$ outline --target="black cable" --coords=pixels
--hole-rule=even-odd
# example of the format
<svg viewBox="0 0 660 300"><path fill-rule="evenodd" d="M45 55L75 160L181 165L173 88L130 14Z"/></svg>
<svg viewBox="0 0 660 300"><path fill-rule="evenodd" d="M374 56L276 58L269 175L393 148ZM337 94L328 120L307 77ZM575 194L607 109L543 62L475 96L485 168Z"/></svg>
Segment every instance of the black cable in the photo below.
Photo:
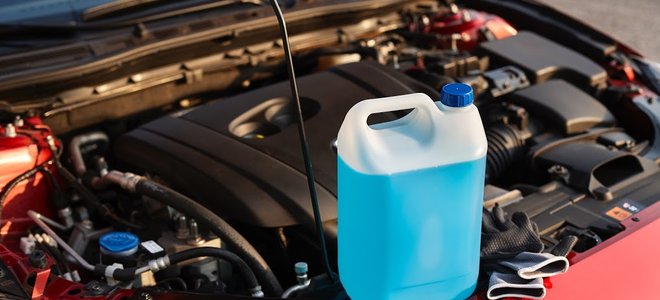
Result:
<svg viewBox="0 0 660 300"><path fill-rule="evenodd" d="M169 256L171 264L176 264L188 260L201 257L214 257L229 261L239 274L241 274L247 282L250 289L259 288L259 283L255 275L245 261L235 254L227 250L219 248L209 247L200 247L186 250L170 255Z"/></svg>
<svg viewBox="0 0 660 300"><path fill-rule="evenodd" d="M53 202L56 208L59 210L66 208L68 206L68 202L65 197L61 186L53 174L49 169L43 168L41 172L46 178L51 186L53 190L54 197L53 198Z"/></svg>
<svg viewBox="0 0 660 300"><path fill-rule="evenodd" d="M167 187L146 178L142 178L135 184L135 192L153 199L171 207L182 213L194 219L203 226L211 231L217 236L241 257L249 266L255 274L263 287L265 293L269 296L280 296L282 293L282 287L272 271L266 262L257 251L244 237L225 221L207 208L187 197Z"/></svg>
<svg viewBox="0 0 660 300"><path fill-rule="evenodd" d="M36 247L40 250L44 252L48 255L53 258L55 258L53 254L47 246L47 244L45 243L40 242L36 242ZM55 264L54 268L58 275L61 275L65 273L64 271L64 267L60 261L56 259L55 260Z"/></svg>
<svg viewBox="0 0 660 300"><path fill-rule="evenodd" d="M56 248L50 245L45 242L38 242L49 255L55 260L57 267L60 271L60 275L61 275L72 272L69 266L62 253Z"/></svg>
<svg viewBox="0 0 660 300"><path fill-rule="evenodd" d="M336 274L331 270L321 215L315 185L311 155L308 144L304 126L304 122L294 69L286 25L282 12L276 0L271 0L272 7L277 18L284 50L292 97L295 99L298 120L297 124L301 147L304 160L308 186L315 220L317 233L321 247L324 271L333 282L336 281Z"/></svg>
<svg viewBox="0 0 660 300"><path fill-rule="evenodd" d="M44 231L35 232L34 228L30 228L32 229L28 229L28 233L35 236L35 245L48 254L49 256L55 260L57 270L58 270L60 275L71 272L69 265L64 257L57 247L53 247L43 240L41 241L36 240L36 235L41 233Z"/></svg>
<svg viewBox="0 0 660 300"><path fill-rule="evenodd" d="M48 244L45 244L46 249L50 252L52 257L58 262L60 263L66 273L70 273L71 271L69 265L64 256L59 249Z"/></svg>
<svg viewBox="0 0 660 300"><path fill-rule="evenodd" d="M0 195L0 221L2 218L2 213L4 202L13 188L14 188L20 183L24 181L29 179L37 173L53 162L53 160L49 160L21 174L13 179L8 183L4 187Z"/></svg>

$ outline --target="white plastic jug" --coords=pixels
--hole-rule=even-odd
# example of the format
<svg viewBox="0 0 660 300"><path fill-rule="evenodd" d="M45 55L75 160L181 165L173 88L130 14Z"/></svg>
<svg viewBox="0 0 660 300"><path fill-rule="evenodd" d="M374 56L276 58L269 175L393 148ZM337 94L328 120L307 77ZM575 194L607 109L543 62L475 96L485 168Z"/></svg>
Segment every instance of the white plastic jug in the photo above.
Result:
<svg viewBox="0 0 660 300"><path fill-rule="evenodd" d="M478 274L481 220L487 143L482 123L477 109L472 103L472 89L465 84L450 84L443 88L442 102L434 103L426 94L414 94L362 101L354 106L347 114L338 134L338 257L340 280L352 300L465 299L475 288ZM368 126L367 121L368 115L406 109L413 109L408 115L395 121Z"/></svg>

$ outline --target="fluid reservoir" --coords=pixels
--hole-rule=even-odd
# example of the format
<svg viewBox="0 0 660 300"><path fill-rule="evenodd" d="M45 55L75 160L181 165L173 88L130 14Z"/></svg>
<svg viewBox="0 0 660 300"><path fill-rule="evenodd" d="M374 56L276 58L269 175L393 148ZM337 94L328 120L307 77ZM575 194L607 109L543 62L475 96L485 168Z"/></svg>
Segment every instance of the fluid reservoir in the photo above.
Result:
<svg viewBox="0 0 660 300"><path fill-rule="evenodd" d="M101 261L105 264L111 265L115 263L121 264L125 267L131 267L136 265L137 261L137 254L140 241L139 237L134 234L127 232L110 232L100 236L99 243L101 255Z"/></svg>
<svg viewBox="0 0 660 300"><path fill-rule="evenodd" d="M465 299L474 291L478 275L481 217L487 144L483 126L477 109L473 104L472 88L461 83L444 85L440 101L435 103L423 93L361 101L348 112L338 134L338 258L340 279L348 294L354 300L453 299ZM407 109L412 111L398 120L372 125L367 125L367 118L373 114Z"/></svg>

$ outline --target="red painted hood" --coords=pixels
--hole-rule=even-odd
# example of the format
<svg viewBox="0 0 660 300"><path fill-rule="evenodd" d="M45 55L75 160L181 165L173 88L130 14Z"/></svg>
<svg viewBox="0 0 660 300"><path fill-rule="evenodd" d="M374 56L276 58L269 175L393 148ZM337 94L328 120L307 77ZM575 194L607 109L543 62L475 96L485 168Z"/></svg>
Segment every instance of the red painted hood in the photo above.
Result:
<svg viewBox="0 0 660 300"><path fill-rule="evenodd" d="M595 248L571 258L572 265L566 274L554 277L550 280L551 286L545 299L550 300L589 299L660 299L660 201L631 218L623 222L626 230Z"/></svg>

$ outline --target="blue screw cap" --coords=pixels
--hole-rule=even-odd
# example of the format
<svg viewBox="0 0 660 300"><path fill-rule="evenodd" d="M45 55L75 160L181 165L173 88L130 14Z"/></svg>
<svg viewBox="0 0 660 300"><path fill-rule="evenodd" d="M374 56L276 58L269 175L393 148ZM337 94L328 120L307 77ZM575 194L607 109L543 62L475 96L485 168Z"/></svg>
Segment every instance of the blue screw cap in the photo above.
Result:
<svg viewBox="0 0 660 300"><path fill-rule="evenodd" d="M303 275L307 273L308 271L308 264L304 262L299 262L294 265L294 267L295 273L298 275Z"/></svg>
<svg viewBox="0 0 660 300"><path fill-rule="evenodd" d="M137 249L139 242L139 238L135 235L131 233L127 232L110 232L100 237L99 242L100 246L105 250L110 253L121 253Z"/></svg>
<svg viewBox="0 0 660 300"><path fill-rule="evenodd" d="M441 91L440 102L447 106L452 107L465 107L471 105L474 101L474 96L473 91L470 85L465 84L461 83L451 83L444 86Z"/></svg>

